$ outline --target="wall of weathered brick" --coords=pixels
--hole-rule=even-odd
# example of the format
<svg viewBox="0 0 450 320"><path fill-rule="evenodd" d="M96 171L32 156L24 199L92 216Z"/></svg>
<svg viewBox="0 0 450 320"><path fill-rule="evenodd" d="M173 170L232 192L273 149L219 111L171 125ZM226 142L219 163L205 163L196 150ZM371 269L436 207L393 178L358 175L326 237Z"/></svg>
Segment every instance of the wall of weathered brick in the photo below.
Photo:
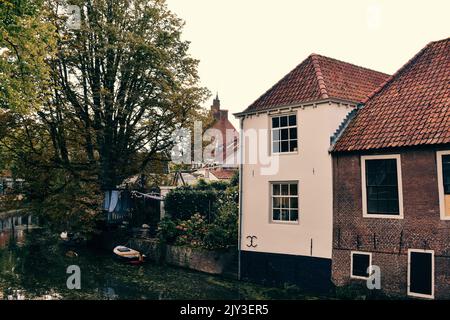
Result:
<svg viewBox="0 0 450 320"><path fill-rule="evenodd" d="M404 296L407 294L407 255L408 249L427 249L435 251L435 298L450 298L450 221L444 221L440 219L436 156L437 148L402 149L391 153L401 155L404 219L363 218L362 209L362 197L360 156L376 153L352 154L333 154L334 224L333 233L332 276L333 282L337 285L344 285L354 281L365 281L350 279L350 252L354 250L372 252L372 264L377 265L381 268L381 276L382 288L386 293ZM450 145L443 149L450 149Z"/></svg>

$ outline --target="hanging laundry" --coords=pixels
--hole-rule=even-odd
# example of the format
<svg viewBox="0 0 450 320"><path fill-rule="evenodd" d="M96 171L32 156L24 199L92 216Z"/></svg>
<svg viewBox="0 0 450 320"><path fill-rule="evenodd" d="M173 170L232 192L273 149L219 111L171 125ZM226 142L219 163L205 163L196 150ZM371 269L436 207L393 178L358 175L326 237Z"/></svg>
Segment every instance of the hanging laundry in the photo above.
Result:
<svg viewBox="0 0 450 320"><path fill-rule="evenodd" d="M119 196L120 192L116 190L112 191L111 192L110 203L108 211L111 212L113 212L115 209L119 200Z"/></svg>

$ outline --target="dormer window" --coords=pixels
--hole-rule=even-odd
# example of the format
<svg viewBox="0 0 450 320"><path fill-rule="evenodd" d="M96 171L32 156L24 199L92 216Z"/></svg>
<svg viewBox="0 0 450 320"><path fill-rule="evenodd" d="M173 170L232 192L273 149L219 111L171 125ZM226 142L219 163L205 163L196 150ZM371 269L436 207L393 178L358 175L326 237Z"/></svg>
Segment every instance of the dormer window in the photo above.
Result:
<svg viewBox="0 0 450 320"><path fill-rule="evenodd" d="M295 113L290 115L276 116L272 117L272 153L282 153L297 152L298 145L297 134L297 121Z"/></svg>

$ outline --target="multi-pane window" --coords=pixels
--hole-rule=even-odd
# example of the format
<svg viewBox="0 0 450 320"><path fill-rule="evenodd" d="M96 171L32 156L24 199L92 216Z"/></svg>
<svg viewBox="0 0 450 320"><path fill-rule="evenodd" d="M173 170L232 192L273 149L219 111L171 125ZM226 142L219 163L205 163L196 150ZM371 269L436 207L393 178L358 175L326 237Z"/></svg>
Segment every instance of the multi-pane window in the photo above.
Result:
<svg viewBox="0 0 450 320"><path fill-rule="evenodd" d="M297 120L296 115L285 115L279 116L272 117L272 153L280 153L293 152L297 151L298 146L297 133Z"/></svg>
<svg viewBox="0 0 450 320"><path fill-rule="evenodd" d="M271 183L272 195L272 221L277 222L294 222L298 221L298 185L296 181L291 183Z"/></svg>
<svg viewBox="0 0 450 320"><path fill-rule="evenodd" d="M399 204L399 191L398 184L397 161L398 160L389 158L390 159L369 159L365 160L365 174L367 205L367 214L400 215Z"/></svg>

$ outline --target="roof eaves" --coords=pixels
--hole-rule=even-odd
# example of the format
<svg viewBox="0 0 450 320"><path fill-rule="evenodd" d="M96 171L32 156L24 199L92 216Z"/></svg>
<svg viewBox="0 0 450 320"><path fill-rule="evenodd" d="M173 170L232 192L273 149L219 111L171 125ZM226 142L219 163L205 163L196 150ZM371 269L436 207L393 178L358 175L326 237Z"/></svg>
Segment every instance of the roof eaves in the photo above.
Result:
<svg viewBox="0 0 450 320"><path fill-rule="evenodd" d="M342 105L357 106L360 102L347 100L339 98L330 97L325 99L318 99L300 102L288 105L276 105L266 109L262 110L257 110L245 111L232 114L237 118L243 117L249 115L254 115L268 113L274 111L289 109L299 108L303 107L312 106L324 103L336 103Z"/></svg>

